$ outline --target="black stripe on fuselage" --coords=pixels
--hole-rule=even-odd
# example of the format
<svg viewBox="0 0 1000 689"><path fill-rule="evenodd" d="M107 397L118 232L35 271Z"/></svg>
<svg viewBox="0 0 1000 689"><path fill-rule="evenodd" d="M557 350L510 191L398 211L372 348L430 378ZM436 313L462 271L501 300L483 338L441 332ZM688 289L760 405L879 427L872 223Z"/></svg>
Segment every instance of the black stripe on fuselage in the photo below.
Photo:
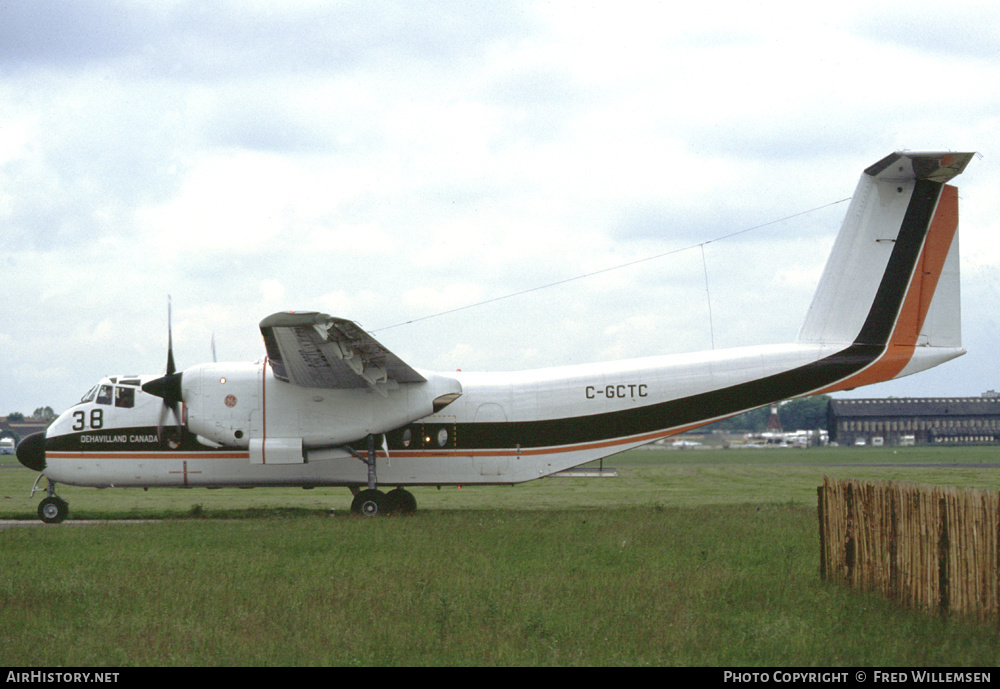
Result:
<svg viewBox="0 0 1000 689"><path fill-rule="evenodd" d="M667 429L689 426L738 413L780 400L822 389L850 377L876 361L885 351L904 300L943 186L937 182L917 180L880 285L861 330L853 343L837 353L812 363L760 379L671 401L621 411L567 418L518 422L432 423L416 424L411 430L408 443L404 443L405 427L386 435L390 449L436 449L437 430L442 428L449 432L445 449L527 448L571 445L644 435Z"/></svg>
<svg viewBox="0 0 1000 689"><path fill-rule="evenodd" d="M209 452L218 449L222 451L232 451L232 448L210 448L198 442L196 435L184 429L181 443L171 442L176 439L177 428L172 426L165 428L158 439L158 429L154 427L103 428L46 437L45 450L49 452L158 451L168 450L182 452L198 451Z"/></svg>

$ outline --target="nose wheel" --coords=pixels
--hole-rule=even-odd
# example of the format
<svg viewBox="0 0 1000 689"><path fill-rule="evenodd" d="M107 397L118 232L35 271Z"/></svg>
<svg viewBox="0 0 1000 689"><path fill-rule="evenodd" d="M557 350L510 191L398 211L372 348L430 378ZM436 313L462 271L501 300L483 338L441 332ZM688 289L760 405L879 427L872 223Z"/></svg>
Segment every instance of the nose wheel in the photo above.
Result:
<svg viewBox="0 0 1000 689"><path fill-rule="evenodd" d="M55 524L62 522L68 515L69 508L67 502L55 494L55 482L48 480L48 484L46 489L48 496L42 500L39 504L37 512L39 517L44 523ZM32 497L38 489L39 491L38 483L45 475L41 474L37 477L31 492Z"/></svg>
<svg viewBox="0 0 1000 689"><path fill-rule="evenodd" d="M41 501L38 507L38 515L41 520L48 524L56 524L62 522L68 515L68 502L57 496L52 496L46 498Z"/></svg>

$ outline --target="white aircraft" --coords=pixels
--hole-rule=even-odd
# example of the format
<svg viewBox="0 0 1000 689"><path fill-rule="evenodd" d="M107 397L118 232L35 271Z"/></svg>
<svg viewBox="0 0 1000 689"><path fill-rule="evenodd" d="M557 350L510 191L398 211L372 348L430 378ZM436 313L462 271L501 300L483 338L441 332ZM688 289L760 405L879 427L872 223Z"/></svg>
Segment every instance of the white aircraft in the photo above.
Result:
<svg viewBox="0 0 1000 689"><path fill-rule="evenodd" d="M260 322L267 357L255 363L206 363L178 372L174 365L168 315L168 360L165 376L117 376L104 379L42 433L27 437L16 450L19 461L48 479L47 495L37 509L42 520L55 523L67 517L68 504L54 493L57 483L96 487L347 486L355 493L351 510L364 515L415 511L417 502L405 487L424 485L514 484L553 474L779 400L852 388L919 372L964 354L960 341L957 189L946 183L965 169L973 153L894 153L864 170L799 336L790 343L508 373L437 373L409 367L353 322L314 312L276 313Z"/></svg>

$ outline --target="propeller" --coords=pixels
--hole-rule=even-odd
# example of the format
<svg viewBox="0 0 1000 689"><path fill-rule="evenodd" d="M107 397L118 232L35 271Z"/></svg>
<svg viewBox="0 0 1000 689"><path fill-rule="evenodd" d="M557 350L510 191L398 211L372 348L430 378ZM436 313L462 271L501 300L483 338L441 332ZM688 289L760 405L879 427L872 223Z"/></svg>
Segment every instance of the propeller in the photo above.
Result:
<svg viewBox="0 0 1000 689"><path fill-rule="evenodd" d="M172 348L172 329L171 300L168 294L168 351L166 371L164 376L150 381L142 385L142 391L161 398L165 401L159 415L158 424L158 439L162 444L164 437L164 424L168 411L172 412L176 425L176 436L167 439L170 444L179 444L182 438L182 423L180 413L180 405L182 401L182 373L176 372Z"/></svg>

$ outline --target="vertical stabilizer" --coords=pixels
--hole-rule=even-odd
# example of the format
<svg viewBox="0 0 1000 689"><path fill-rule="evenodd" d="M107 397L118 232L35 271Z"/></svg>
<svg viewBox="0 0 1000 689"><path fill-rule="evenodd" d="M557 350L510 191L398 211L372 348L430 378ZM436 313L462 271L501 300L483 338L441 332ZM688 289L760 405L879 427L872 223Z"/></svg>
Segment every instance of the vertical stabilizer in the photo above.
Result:
<svg viewBox="0 0 1000 689"><path fill-rule="evenodd" d="M798 339L802 343L831 345L842 344L886 348L880 366L855 384L875 382L925 368L919 365L911 370L911 362L924 358L915 348L936 347L955 351L948 358L961 354L958 252L958 189L945 183L963 171L974 153L894 153L867 169L861 177Z"/></svg>

